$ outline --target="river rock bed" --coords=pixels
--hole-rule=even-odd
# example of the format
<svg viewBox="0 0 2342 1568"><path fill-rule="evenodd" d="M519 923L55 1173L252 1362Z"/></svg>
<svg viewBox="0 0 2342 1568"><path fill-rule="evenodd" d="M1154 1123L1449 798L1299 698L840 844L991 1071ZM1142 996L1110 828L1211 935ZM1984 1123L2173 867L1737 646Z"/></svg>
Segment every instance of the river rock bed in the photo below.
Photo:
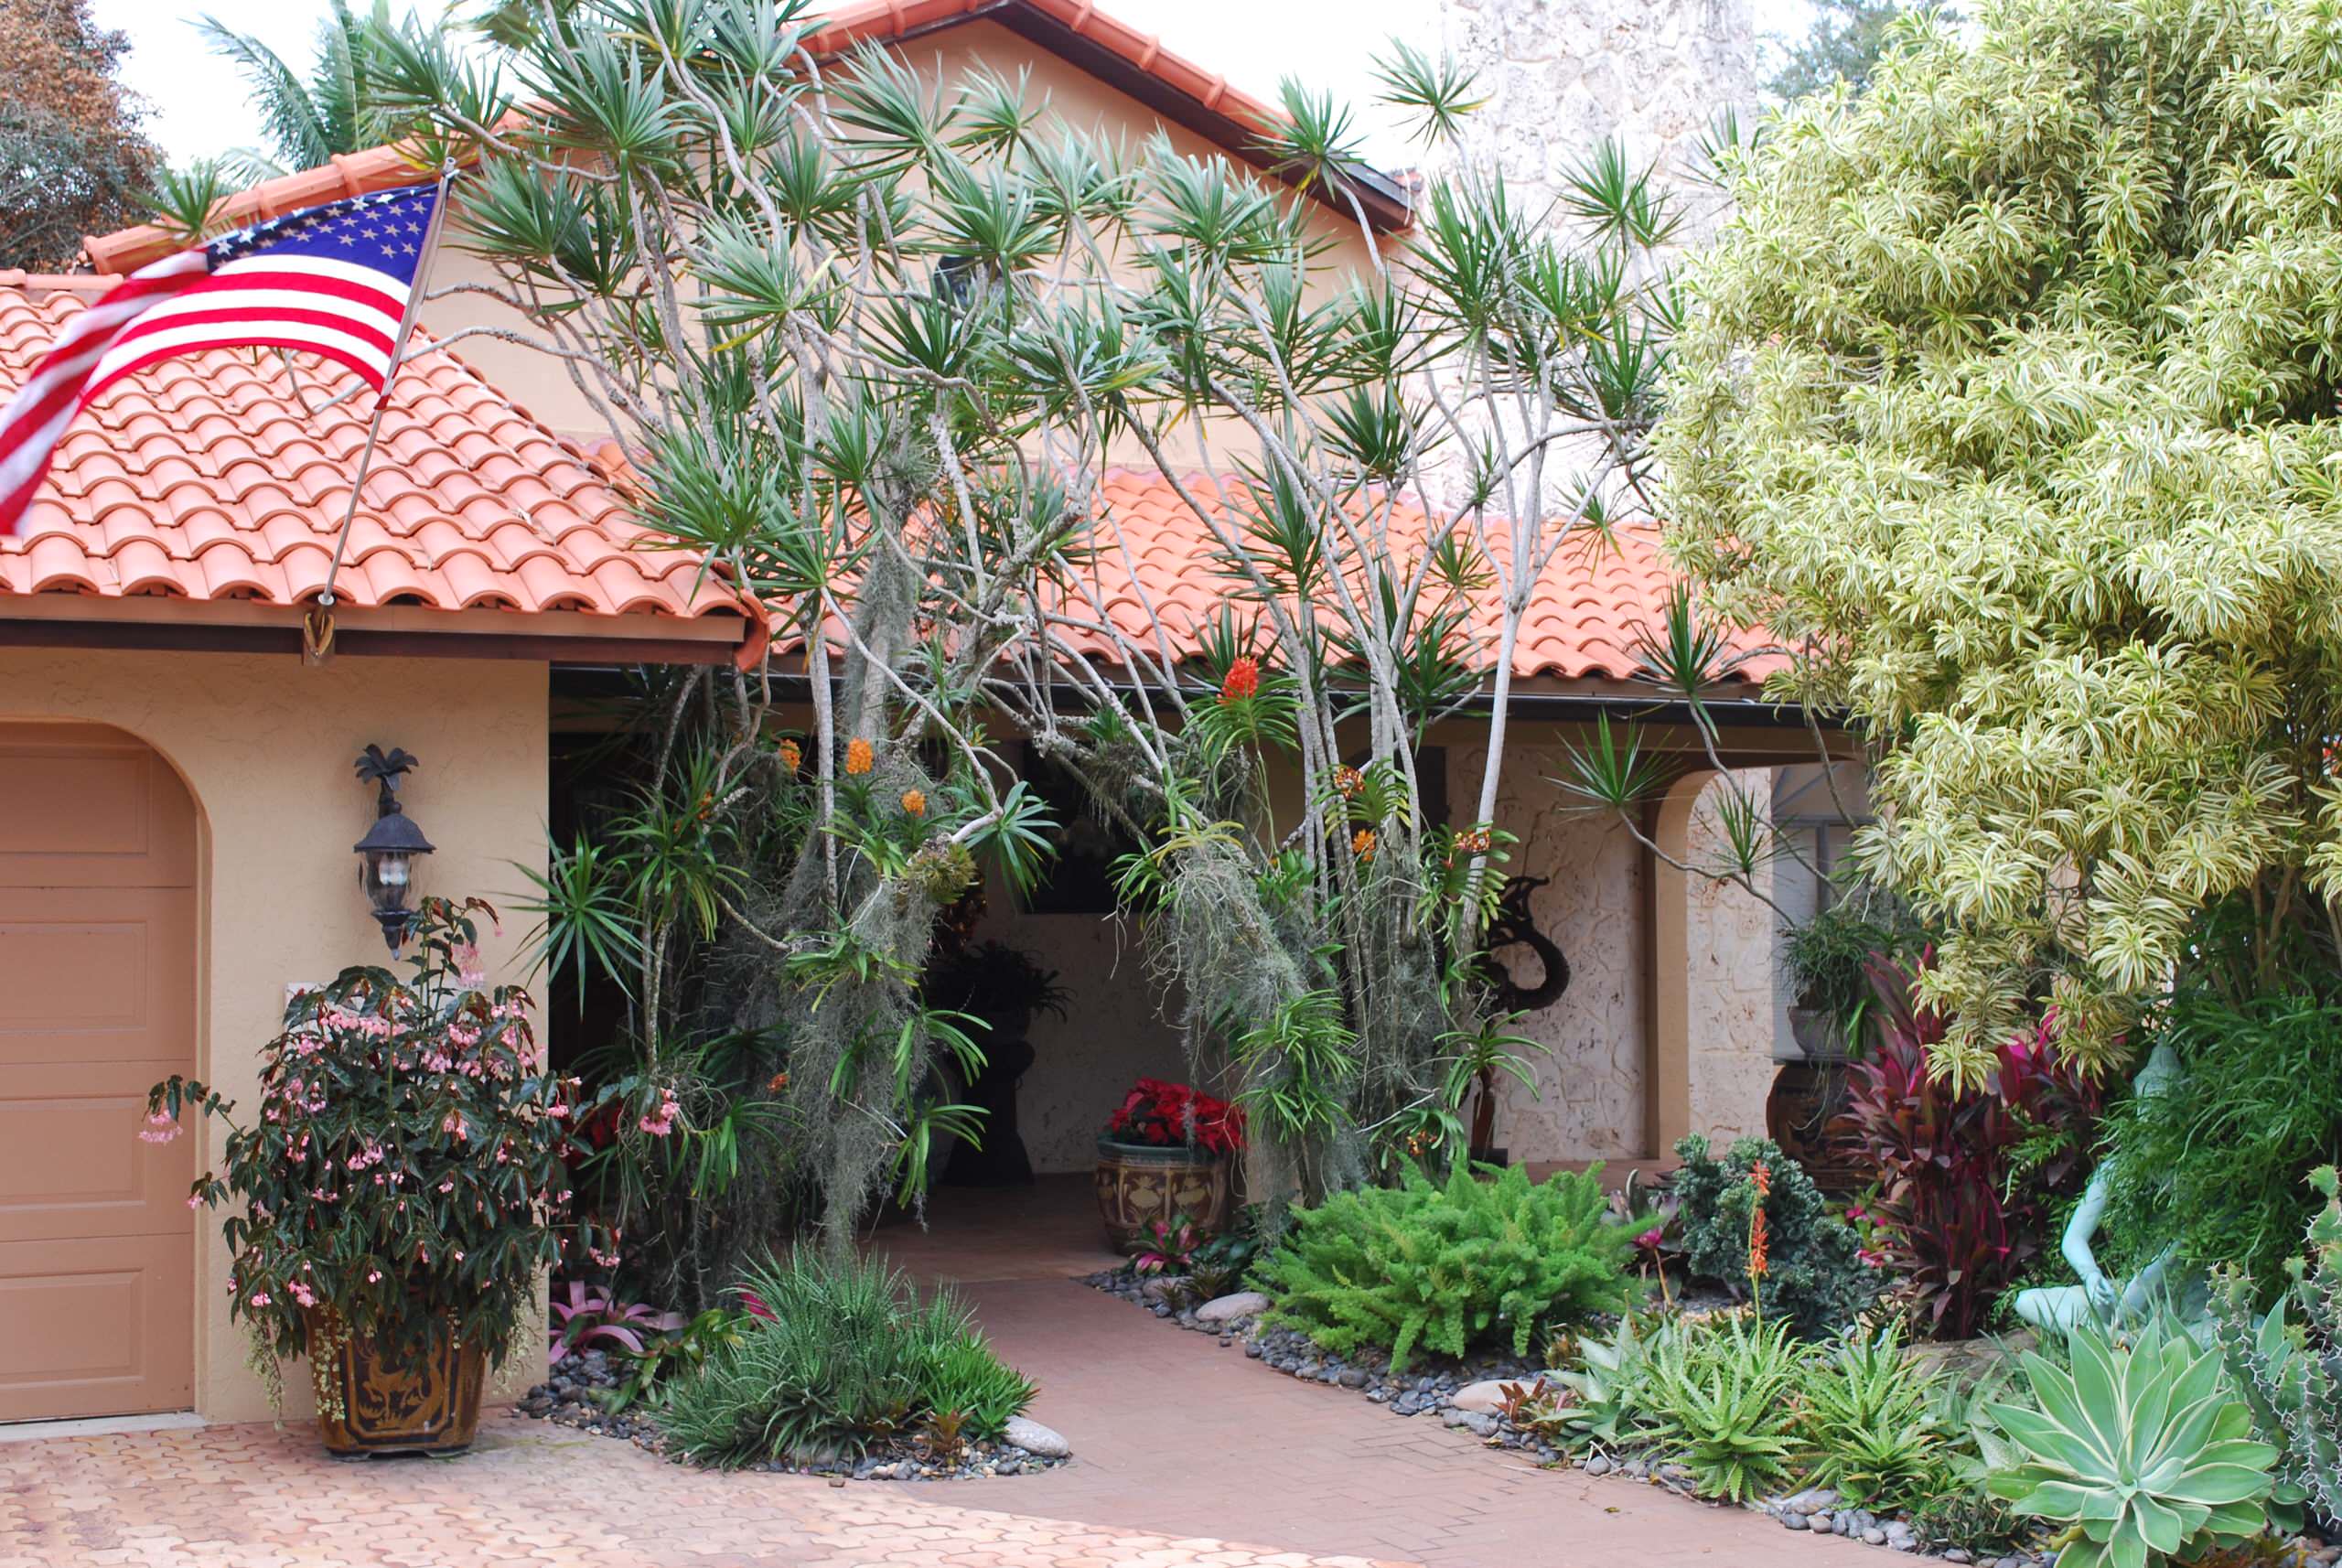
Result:
<svg viewBox="0 0 2342 1568"><path fill-rule="evenodd" d="M861 1457L802 1463L764 1459L744 1467L756 1472L822 1476L835 1480L941 1480L1036 1474L1069 1463L1070 1450L1064 1438L1037 1423L1021 1422L1010 1429L1046 1452L1035 1452L1007 1442L969 1442L953 1462L947 1463L912 1441L896 1442ZM568 1358L550 1369L547 1380L530 1389L515 1407L516 1414L624 1441L678 1464L687 1463L682 1455L668 1453L654 1419L647 1412L610 1412L597 1396L618 1386L622 1380L604 1351L594 1349Z"/></svg>
<svg viewBox="0 0 2342 1568"><path fill-rule="evenodd" d="M1370 1347L1346 1357L1327 1353L1297 1330L1263 1326L1259 1320L1267 1298L1250 1292L1198 1303L1178 1276L1138 1276L1119 1268L1080 1277L1077 1282L1123 1299L1181 1328L1211 1336L1222 1348L1241 1346L1247 1357L1301 1380L1352 1390L1402 1416L1436 1415L1445 1424L1467 1431L1491 1447L1519 1451L1546 1466L1568 1465L1596 1477L1612 1477L1662 1487L1700 1502L1687 1470L1645 1458L1598 1454L1571 1457L1505 1421L1500 1411L1501 1387L1553 1376L1531 1360L1485 1354L1459 1360L1422 1356L1403 1375L1391 1372L1387 1355ZM1974 1552L1953 1542L1923 1541L1908 1516L1878 1515L1858 1508L1839 1509L1834 1492L1810 1489L1752 1505L1792 1530L1832 1534L1882 1549L1982 1568L2049 1568L2055 1553ZM2342 1544L2327 1544L2312 1536L2288 1542L2278 1561L2294 1568L2342 1568ZM1728 1297L1679 1303L1692 1311L1729 1305Z"/></svg>

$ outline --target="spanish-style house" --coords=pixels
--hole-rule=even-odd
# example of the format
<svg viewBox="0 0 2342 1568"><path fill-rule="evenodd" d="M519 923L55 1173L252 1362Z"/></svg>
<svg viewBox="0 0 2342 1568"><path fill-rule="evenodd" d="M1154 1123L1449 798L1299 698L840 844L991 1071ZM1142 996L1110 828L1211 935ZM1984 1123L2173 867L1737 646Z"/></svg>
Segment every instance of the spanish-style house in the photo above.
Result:
<svg viewBox="0 0 2342 1568"><path fill-rule="evenodd" d="M594 723L586 697L608 672L636 663L733 661L763 633L723 580L631 521L628 467L558 366L485 330L513 325L477 294L448 293L424 306L338 571L331 656L304 655L305 618L327 584L370 405L341 371L273 353L173 360L119 387L75 424L20 539L0 540L0 1421L188 1410L213 1420L255 1418L266 1406L227 1314L218 1227L185 1202L203 1137L154 1145L134 1138L147 1085L177 1071L246 1094L290 984L320 980L381 949L351 852L376 811L351 765L371 744L418 757L403 803L436 848L419 875L435 891L508 897L545 857L550 774L565 736ZM1520 752L1497 814L1520 840L1512 868L1540 878L1529 914L1568 961L1570 983L1527 1027L1552 1050L1502 1111L1511 1159L1528 1164L1659 1162L1683 1132L1761 1130L1779 1023L1769 910L1680 870L1699 858L1696 800L1714 775L1689 724L1637 681L1636 638L1671 585L1652 528L1627 525L1614 552L1557 560L1520 642L1512 694ZM921 71L1026 73L1060 115L1242 160L1269 109L1081 0L893 0L841 8L822 47L883 42ZM1040 1022L1017 1106L1035 1166L1047 1173L1085 1167L1100 1114L1135 1074L1177 1075L1181 1051L1120 925L1095 909L1052 913L993 899L987 932L1037 954L1071 993L1063 1019ZM1645 826L1657 854L1616 824L1577 814L1550 781L1597 714L1629 713L1685 765ZM159 230L91 237L89 275L0 274L0 394L11 389L91 298L172 244ZM1208 611L1219 594L1207 535L1162 482L1132 468L1108 485L1147 598ZM1713 693L1716 757L1731 769L1793 769L1784 798L1816 777L1814 741L1801 717L1766 705L1746 671ZM381 148L256 186L228 214L249 221L416 178L397 152ZM1410 222L1406 181L1369 181L1369 221L1394 233ZM1462 793L1477 760L1434 732L1432 779ZM1328 246L1360 250L1350 213L1320 214ZM515 965L522 934L508 920L490 959ZM462 284L470 263L451 249L436 282Z"/></svg>

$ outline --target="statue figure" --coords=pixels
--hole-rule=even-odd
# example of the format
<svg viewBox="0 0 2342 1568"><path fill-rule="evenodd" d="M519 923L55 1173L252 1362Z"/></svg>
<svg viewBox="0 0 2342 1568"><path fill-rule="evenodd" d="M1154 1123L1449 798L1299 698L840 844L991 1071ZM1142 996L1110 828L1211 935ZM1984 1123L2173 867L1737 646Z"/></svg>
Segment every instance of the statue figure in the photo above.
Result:
<svg viewBox="0 0 2342 1568"><path fill-rule="evenodd" d="M2033 1288L2017 1293L2014 1310L2026 1324L2042 1333L2069 1331L2088 1315L2109 1326L2137 1320L2167 1294L2166 1276L2178 1244L2171 1242L2126 1283L2108 1277L2090 1245L2108 1206L2114 1181L2125 1178L2110 1160L2096 1169L2062 1236L2060 1251L2080 1282L2075 1285ZM2133 1081L2133 1092L2142 1095L2168 1093L2179 1087L2185 1076L2176 1054L2168 1044L2157 1044ZM2184 1319L2193 1322L2206 1317L2205 1294L2198 1282L2173 1301Z"/></svg>

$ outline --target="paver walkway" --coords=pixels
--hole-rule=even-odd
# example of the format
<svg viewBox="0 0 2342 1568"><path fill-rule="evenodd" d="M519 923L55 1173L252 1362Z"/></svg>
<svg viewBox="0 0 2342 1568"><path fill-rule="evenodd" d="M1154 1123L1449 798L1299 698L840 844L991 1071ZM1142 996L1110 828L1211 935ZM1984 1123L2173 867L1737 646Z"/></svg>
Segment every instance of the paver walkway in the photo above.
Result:
<svg viewBox="0 0 2342 1568"><path fill-rule="evenodd" d="M961 1280L1004 1353L1043 1386L1033 1414L1072 1437L1077 1461L1043 1476L956 1483L829 1483L804 1477L702 1472L661 1462L625 1444L496 1414L472 1453L454 1460L332 1461L303 1427L243 1426L0 1443L0 1568L1875 1568L1864 1547L1789 1533L1752 1514L1704 1508L1651 1488L1532 1467L1423 1418L1400 1419L1348 1391L1303 1385L1064 1277L1099 1256L1062 1191L989 1208L983 1225L881 1233L878 1244L926 1277Z"/></svg>
<svg viewBox="0 0 2342 1568"><path fill-rule="evenodd" d="M972 1299L998 1349L1041 1386L1031 1414L1071 1438L1078 1463L1043 1475L982 1485L1016 1512L1183 1535L1209 1533L1311 1552L1359 1554L1441 1568L1872 1568L1879 1560L1857 1544L1790 1533L1750 1511L1705 1507L1656 1488L1567 1469L1548 1471L1424 1416L1402 1419L1349 1391L1302 1383L1069 1278L1117 1262L1098 1237L1090 1184L1045 1181L1015 1194L941 1194L930 1230L882 1230L874 1244L922 1278L950 1280Z"/></svg>

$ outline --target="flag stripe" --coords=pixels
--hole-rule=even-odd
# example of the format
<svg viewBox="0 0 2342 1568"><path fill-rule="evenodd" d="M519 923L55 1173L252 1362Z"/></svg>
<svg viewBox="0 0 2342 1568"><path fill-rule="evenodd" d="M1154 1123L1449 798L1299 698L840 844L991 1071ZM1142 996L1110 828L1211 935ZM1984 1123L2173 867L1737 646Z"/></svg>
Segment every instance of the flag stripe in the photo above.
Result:
<svg viewBox="0 0 2342 1568"><path fill-rule="evenodd" d="M0 413L0 537L16 532L74 415L115 381L166 359L211 349L270 347L312 354L349 370L380 393L390 379L439 195L436 186L421 185L355 197L285 215L171 256L141 270L63 324L48 354Z"/></svg>

